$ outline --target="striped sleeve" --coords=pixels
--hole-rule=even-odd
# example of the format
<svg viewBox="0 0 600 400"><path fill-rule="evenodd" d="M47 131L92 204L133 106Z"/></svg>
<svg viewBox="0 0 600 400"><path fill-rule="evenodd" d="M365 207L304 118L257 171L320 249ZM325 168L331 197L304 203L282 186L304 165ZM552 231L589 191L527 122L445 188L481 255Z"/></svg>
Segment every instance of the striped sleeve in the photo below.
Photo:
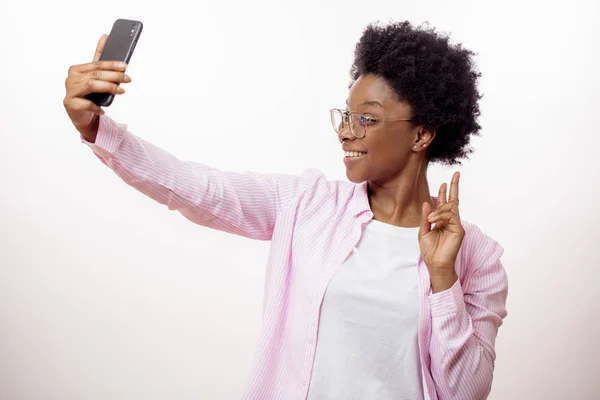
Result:
<svg viewBox="0 0 600 400"><path fill-rule="evenodd" d="M491 390L495 361L495 342L498 330L507 314L505 307L508 289L507 277L500 258L503 252L502 247L473 226L473 231L466 248L472 249L467 273L462 281L458 281L448 290L430 295L432 326L430 347L431 371L440 400L451 399L466 399L473 400L486 399Z"/></svg>
<svg viewBox="0 0 600 400"><path fill-rule="evenodd" d="M199 163L180 160L166 151L130 133L125 125L117 123L104 114L100 119L96 141L92 144L82 138L82 142L90 146L98 158L113 171L128 185L170 209L175 210L191 221L210 228L258 240L270 240L278 212L300 191L301 179L297 176L226 172L215 169Z"/></svg>

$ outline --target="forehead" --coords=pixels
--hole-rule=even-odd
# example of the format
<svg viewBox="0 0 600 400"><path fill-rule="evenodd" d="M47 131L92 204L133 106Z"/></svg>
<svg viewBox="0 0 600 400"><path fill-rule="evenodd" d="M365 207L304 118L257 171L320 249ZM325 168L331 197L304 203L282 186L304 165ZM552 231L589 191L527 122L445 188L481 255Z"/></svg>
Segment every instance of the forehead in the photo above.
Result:
<svg viewBox="0 0 600 400"><path fill-rule="evenodd" d="M356 80L350 89L347 101L348 105L352 107L357 107L365 103L380 103L384 108L396 106L400 103L397 95L389 84L382 78L375 75L369 74L367 75L363 75Z"/></svg>

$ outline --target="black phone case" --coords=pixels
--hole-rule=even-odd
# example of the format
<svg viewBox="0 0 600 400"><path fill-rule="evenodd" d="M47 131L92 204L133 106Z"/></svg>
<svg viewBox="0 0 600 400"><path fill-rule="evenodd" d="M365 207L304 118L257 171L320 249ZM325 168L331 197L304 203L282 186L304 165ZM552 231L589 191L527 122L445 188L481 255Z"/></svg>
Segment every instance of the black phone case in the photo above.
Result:
<svg viewBox="0 0 600 400"><path fill-rule="evenodd" d="M135 47L143 29L143 24L139 21L123 19L118 19L114 23L99 60L104 61L122 61L129 63ZM110 93L90 93L85 97L99 106L106 107L111 105L115 96Z"/></svg>

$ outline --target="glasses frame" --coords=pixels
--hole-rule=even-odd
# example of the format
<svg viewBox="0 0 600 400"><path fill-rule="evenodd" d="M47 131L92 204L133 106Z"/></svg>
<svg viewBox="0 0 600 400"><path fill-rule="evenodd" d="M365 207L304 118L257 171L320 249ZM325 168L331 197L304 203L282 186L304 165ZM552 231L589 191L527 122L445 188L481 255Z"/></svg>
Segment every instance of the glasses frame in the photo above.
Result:
<svg viewBox="0 0 600 400"><path fill-rule="evenodd" d="M351 134L357 139L361 139L365 137L367 133L368 124L363 125L359 122L360 126L363 128L363 132L361 136L354 132L355 128L352 122L354 118L353 115L361 115L363 116L368 115L367 119L370 119L373 123L384 122L398 122L403 121L412 122L416 122L415 118L405 119L381 118L376 118L369 115L369 113L356 112L352 112L347 110L332 108L330 110L330 114L331 122L335 132L339 134L341 130L349 125ZM336 126L335 119L335 113L340 113L342 117L342 127Z"/></svg>

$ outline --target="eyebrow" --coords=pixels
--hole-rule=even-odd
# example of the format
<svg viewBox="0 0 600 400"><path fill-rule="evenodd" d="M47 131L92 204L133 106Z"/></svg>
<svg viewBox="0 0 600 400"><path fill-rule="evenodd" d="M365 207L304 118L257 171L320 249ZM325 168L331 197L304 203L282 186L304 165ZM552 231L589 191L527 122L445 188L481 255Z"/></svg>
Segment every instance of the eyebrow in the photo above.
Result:
<svg viewBox="0 0 600 400"><path fill-rule="evenodd" d="M365 105L370 106L377 106L383 108L383 106L380 102L373 100L368 100L358 105L361 106ZM346 105L349 106L349 103L347 99L346 101Z"/></svg>

